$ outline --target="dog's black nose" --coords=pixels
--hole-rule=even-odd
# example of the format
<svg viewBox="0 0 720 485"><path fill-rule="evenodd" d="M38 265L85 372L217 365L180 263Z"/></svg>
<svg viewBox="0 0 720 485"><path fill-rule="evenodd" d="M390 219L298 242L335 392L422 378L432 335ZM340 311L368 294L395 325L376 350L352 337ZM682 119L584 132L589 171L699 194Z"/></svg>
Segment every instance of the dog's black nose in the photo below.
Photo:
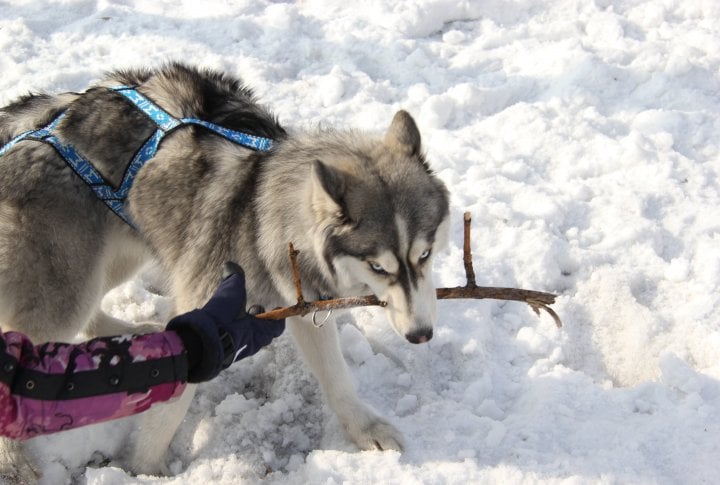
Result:
<svg viewBox="0 0 720 485"><path fill-rule="evenodd" d="M410 343L416 344L425 343L432 339L433 333L433 329L422 329L406 334L406 338Z"/></svg>

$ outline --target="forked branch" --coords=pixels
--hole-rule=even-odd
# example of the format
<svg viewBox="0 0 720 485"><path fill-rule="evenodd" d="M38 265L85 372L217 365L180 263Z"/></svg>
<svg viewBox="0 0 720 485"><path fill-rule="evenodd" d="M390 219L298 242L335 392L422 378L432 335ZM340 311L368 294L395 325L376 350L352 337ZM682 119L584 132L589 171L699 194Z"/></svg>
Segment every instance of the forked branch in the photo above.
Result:
<svg viewBox="0 0 720 485"><path fill-rule="evenodd" d="M461 287L447 288L436 289L437 299L493 299L526 302L538 316L541 309L546 311L553 319L558 328L562 327L562 323L556 312L550 307L555 301L556 295L550 293L513 288L493 287L482 287L476 285L471 252L470 236L471 216L469 212L464 213L464 253L463 258L466 275L466 285Z"/></svg>
<svg viewBox="0 0 720 485"><path fill-rule="evenodd" d="M538 316L541 310L546 311L553 319L558 328L562 326L562 322L556 312L550 307L555 301L556 295L549 293L514 288L488 287L477 286L473 268L470 239L470 229L471 217L468 211L464 215L464 232L463 259L467 281L465 286L450 288L436 288L437 299L493 299L526 302ZM310 313L339 309L367 306L387 306L387 303L372 295L306 302L303 296L297 261L298 252L290 242L289 247L289 254L296 291L297 301L295 305L258 314L257 318L268 319L280 319L298 315L304 316Z"/></svg>

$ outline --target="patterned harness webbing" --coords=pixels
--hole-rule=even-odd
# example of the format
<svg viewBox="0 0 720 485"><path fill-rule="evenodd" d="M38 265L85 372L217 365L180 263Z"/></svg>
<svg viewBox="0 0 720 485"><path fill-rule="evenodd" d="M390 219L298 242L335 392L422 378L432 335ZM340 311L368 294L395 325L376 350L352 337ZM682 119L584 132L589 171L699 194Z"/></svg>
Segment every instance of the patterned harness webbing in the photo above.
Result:
<svg viewBox="0 0 720 485"><path fill-rule="evenodd" d="M71 168L92 190L98 199L104 202L112 211L133 228L136 228L125 211L124 204L137 173L156 153L161 142L166 135L177 128L189 125L198 125L219 135L234 143L256 151L269 151L274 141L270 139L232 130L197 118L175 118L130 86L117 86L110 89L121 94L135 106L149 117L159 128L145 141L128 166L118 189L114 189L91 163L81 155L71 144L62 142L54 132L59 123L65 115L65 111L43 128L28 131L17 136L0 148L0 157L20 141L27 140L44 142L52 146Z"/></svg>

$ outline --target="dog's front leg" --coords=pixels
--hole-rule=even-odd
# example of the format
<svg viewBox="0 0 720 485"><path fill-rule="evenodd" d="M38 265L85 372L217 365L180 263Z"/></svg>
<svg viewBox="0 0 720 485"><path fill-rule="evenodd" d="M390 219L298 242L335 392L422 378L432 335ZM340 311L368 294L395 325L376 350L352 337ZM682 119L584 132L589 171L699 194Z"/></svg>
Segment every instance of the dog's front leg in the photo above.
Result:
<svg viewBox="0 0 720 485"><path fill-rule="evenodd" d="M0 438L0 483L8 485L31 485L37 483L38 479L38 475L35 471L26 457L27 450L24 450L24 443L4 438Z"/></svg>
<svg viewBox="0 0 720 485"><path fill-rule="evenodd" d="M176 431L184 418L195 394L197 385L188 384L186 389L179 398L171 402L163 404L158 404L142 414L140 424L132 434L130 452L126 458L125 467L137 475L170 475L166 462L166 455Z"/></svg>
<svg viewBox="0 0 720 485"><path fill-rule="evenodd" d="M401 433L392 425L377 414L359 399L348 368L342 354L335 322L330 322L317 329L308 318L292 317L287 320L289 329L305 360L318 380L322 391L330 407L337 415L346 432L359 448L366 450L401 450L403 445Z"/></svg>

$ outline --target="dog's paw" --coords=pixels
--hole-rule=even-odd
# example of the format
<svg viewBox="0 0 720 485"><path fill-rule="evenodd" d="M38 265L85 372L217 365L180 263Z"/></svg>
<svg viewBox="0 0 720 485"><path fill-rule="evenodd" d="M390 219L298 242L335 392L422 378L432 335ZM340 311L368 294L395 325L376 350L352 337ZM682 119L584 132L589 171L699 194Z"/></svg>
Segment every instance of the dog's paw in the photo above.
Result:
<svg viewBox="0 0 720 485"><path fill-rule="evenodd" d="M136 456L131 458L127 457L112 463L113 465L124 470L133 476L168 477L174 475L163 457L158 462L154 459L143 460L143 459Z"/></svg>
<svg viewBox="0 0 720 485"><path fill-rule="evenodd" d="M344 423L345 430L358 447L363 450L379 450L383 451L390 450L402 451L404 447L404 441L402 435L394 426L384 419L367 410L366 412L356 414Z"/></svg>
<svg viewBox="0 0 720 485"><path fill-rule="evenodd" d="M125 467L134 476L167 477L174 476L168 465L164 463L161 464L152 466L145 466Z"/></svg>

